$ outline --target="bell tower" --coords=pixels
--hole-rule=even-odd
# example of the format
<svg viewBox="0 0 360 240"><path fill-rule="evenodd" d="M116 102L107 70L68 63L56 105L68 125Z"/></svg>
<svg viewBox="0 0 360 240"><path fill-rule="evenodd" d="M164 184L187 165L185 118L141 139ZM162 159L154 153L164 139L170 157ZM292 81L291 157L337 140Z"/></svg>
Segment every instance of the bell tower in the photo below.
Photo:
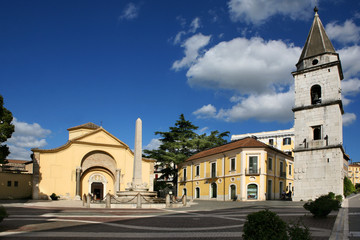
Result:
<svg viewBox="0 0 360 240"><path fill-rule="evenodd" d="M295 119L294 124L295 131L294 164L295 177L294 182L294 196L294 201L314 199L321 195L333 192L337 195L343 194L344 162L344 150L342 146L343 137L342 132L342 115L344 112L341 97L341 82L343 76L340 59L328 37L318 15L318 10L315 6L315 16L308 36L300 57L298 63L296 64L297 70L292 73L295 83L295 105L293 109Z"/></svg>

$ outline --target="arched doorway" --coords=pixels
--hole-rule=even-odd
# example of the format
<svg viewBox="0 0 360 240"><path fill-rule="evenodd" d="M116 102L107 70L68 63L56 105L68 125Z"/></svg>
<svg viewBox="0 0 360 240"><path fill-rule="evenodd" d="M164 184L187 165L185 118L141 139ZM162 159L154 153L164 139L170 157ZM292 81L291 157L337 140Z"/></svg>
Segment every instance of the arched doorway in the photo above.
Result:
<svg viewBox="0 0 360 240"><path fill-rule="evenodd" d="M211 198L217 198L217 185L214 181L211 185Z"/></svg>
<svg viewBox="0 0 360 240"><path fill-rule="evenodd" d="M250 200L257 200L258 198L258 186L255 184L249 184L247 188L247 199Z"/></svg>
<svg viewBox="0 0 360 240"><path fill-rule="evenodd" d="M93 182L91 185L91 193L92 193L95 200L101 200L103 199L104 187L103 183L99 182Z"/></svg>
<svg viewBox="0 0 360 240"><path fill-rule="evenodd" d="M236 186L234 185L230 185L230 199L232 200L236 200L237 199L236 192Z"/></svg>

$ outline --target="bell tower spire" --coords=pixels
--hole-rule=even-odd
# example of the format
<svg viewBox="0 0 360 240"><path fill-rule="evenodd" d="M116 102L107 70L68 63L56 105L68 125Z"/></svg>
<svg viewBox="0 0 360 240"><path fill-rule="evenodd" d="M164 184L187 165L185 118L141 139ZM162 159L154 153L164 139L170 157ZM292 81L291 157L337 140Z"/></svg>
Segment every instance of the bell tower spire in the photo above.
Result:
<svg viewBox="0 0 360 240"><path fill-rule="evenodd" d="M315 14L314 19L300 57L296 65L297 69L293 74L295 82L295 105L293 109L295 119L294 121L295 135L294 158L295 171L294 186L294 200L303 200L314 199L319 196L331 192L342 195L343 193L343 184L344 172L343 168L344 158L344 150L342 146L343 139L342 132L342 114L344 113L341 98L341 82L343 76L340 59L326 33L319 16L317 6L314 10Z"/></svg>

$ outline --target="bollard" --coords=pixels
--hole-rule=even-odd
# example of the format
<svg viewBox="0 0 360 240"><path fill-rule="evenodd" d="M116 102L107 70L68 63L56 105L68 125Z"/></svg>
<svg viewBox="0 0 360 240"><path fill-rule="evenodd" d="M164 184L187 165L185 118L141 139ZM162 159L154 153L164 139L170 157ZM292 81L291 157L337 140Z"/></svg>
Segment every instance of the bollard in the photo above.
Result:
<svg viewBox="0 0 360 240"><path fill-rule="evenodd" d="M166 207L170 207L170 196L168 193L166 196Z"/></svg>
<svg viewBox="0 0 360 240"><path fill-rule="evenodd" d="M86 197L87 201L86 206L88 208L90 208L91 196L89 193Z"/></svg>
<svg viewBox="0 0 360 240"><path fill-rule="evenodd" d="M183 206L186 206L187 202L187 198L186 195L183 195L182 202Z"/></svg>
<svg viewBox="0 0 360 240"><path fill-rule="evenodd" d="M83 204L83 206L85 206L87 201L86 196L86 194L84 194L82 198Z"/></svg>
<svg viewBox="0 0 360 240"><path fill-rule="evenodd" d="M141 208L141 197L140 193L138 193L137 198L137 208Z"/></svg>
<svg viewBox="0 0 360 240"><path fill-rule="evenodd" d="M105 198L106 204L106 208L111 208L111 195L109 192L106 196L106 200Z"/></svg>

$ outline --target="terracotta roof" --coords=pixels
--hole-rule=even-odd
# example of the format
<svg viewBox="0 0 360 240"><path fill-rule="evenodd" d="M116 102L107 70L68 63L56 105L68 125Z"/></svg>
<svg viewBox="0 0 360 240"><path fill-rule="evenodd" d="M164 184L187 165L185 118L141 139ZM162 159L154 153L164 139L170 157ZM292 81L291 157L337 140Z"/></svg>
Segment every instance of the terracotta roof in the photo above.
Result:
<svg viewBox="0 0 360 240"><path fill-rule="evenodd" d="M21 164L25 164L31 162L31 160L19 160L11 159L7 159L8 163Z"/></svg>
<svg viewBox="0 0 360 240"><path fill-rule="evenodd" d="M271 149L289 157L293 158L282 151L279 150L260 141L259 141L252 137L247 137L242 139L234 141L233 141L224 145L206 150L205 150L194 155L190 157L185 161L189 161L209 156L217 154L222 153L239 148L254 148L258 147Z"/></svg>
<svg viewBox="0 0 360 240"><path fill-rule="evenodd" d="M93 123L89 122L90 123L86 123L78 126L72 127L67 129L68 131L73 130L84 128L87 129L96 129L100 128L99 126Z"/></svg>

